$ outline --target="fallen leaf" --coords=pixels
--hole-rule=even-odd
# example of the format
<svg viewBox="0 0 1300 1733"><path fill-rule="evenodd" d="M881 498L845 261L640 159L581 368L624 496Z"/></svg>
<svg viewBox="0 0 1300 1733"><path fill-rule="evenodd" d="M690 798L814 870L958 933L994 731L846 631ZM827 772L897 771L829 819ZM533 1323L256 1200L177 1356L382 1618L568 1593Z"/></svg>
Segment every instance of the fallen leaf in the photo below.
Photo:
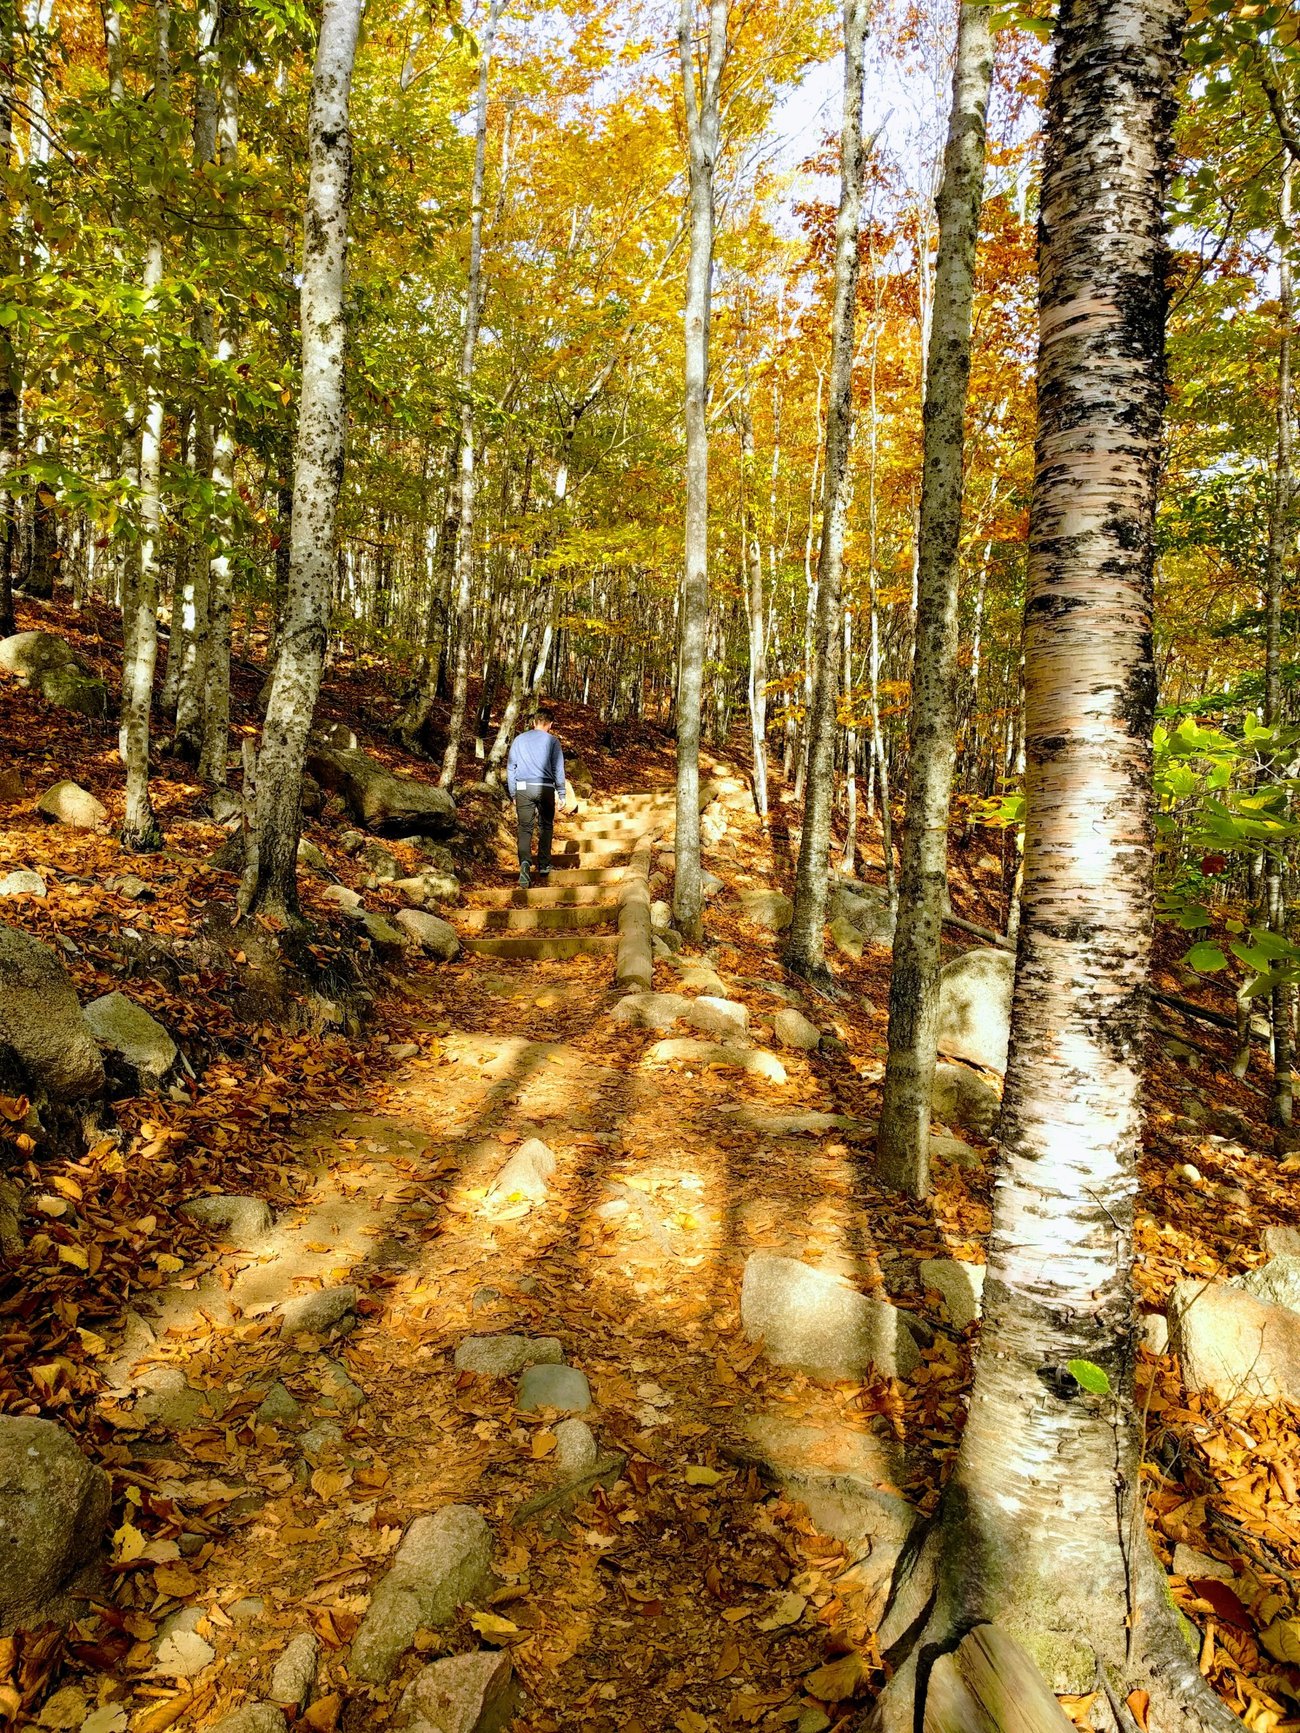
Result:
<svg viewBox="0 0 1300 1733"><path fill-rule="evenodd" d="M342 1699L339 1693L332 1693L315 1701L299 1718L299 1721L319 1733L332 1733L332 1729L336 1726L341 1708Z"/></svg>
<svg viewBox="0 0 1300 1733"><path fill-rule="evenodd" d="M689 1485L696 1486L713 1487L720 1483L725 1477L721 1472L703 1465L690 1464L685 1469L685 1479Z"/></svg>
<svg viewBox="0 0 1300 1733"><path fill-rule="evenodd" d="M520 1628L510 1620L487 1611L475 1611L470 1614L470 1622L481 1637L490 1642L503 1642L512 1637L520 1635Z"/></svg>
<svg viewBox="0 0 1300 1733"><path fill-rule="evenodd" d="M148 1544L145 1535L127 1520L114 1533L113 1538L115 1562L124 1564L132 1562L144 1556Z"/></svg>
<svg viewBox="0 0 1300 1733"><path fill-rule="evenodd" d="M556 1434L548 1430L541 1430L534 1434L532 1439L531 1452L533 1459L540 1460L548 1456L556 1449L558 1441Z"/></svg>
<svg viewBox="0 0 1300 1733"><path fill-rule="evenodd" d="M713 1676L716 1681L720 1681L739 1670L741 1657L738 1645L730 1639L724 1646L714 1666Z"/></svg>
<svg viewBox="0 0 1300 1733"><path fill-rule="evenodd" d="M854 1650L816 1669L804 1679L803 1686L808 1693L824 1702L836 1702L852 1697L866 1680L866 1669L859 1654Z"/></svg>
<svg viewBox="0 0 1300 1733"><path fill-rule="evenodd" d="M1148 1733L1148 1715L1150 1700L1149 1693L1140 1689L1134 1689L1126 1699L1126 1706L1136 1723L1140 1733Z"/></svg>
<svg viewBox="0 0 1300 1733"><path fill-rule="evenodd" d="M755 1622L755 1629L766 1632L796 1624L803 1616L808 1604L805 1596L793 1591L784 1593L766 1616Z"/></svg>

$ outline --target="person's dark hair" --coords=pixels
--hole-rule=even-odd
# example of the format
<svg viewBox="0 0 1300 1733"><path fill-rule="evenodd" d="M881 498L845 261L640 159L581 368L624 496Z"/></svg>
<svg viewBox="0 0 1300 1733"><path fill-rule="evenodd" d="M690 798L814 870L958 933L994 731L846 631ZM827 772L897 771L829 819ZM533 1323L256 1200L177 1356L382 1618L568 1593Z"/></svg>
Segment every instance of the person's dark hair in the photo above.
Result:
<svg viewBox="0 0 1300 1733"><path fill-rule="evenodd" d="M533 713L532 722L534 727L541 726L554 726L554 714L548 707L540 706Z"/></svg>

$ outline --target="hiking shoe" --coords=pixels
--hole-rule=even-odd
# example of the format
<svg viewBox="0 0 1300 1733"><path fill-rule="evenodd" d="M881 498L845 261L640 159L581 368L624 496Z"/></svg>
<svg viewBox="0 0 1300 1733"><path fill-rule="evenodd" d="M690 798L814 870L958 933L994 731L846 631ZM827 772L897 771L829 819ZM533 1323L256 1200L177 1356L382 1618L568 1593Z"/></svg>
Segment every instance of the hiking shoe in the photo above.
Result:
<svg viewBox="0 0 1300 1733"><path fill-rule="evenodd" d="M520 867L518 884L520 889L527 890L530 886L530 871L528 866L525 865Z"/></svg>

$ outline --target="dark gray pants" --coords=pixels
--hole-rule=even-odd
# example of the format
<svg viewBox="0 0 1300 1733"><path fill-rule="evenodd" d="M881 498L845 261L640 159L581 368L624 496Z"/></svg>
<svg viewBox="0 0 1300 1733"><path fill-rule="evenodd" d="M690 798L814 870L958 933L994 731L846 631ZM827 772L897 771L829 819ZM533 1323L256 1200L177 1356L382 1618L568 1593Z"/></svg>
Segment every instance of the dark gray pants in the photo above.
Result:
<svg viewBox="0 0 1300 1733"><path fill-rule="evenodd" d="M550 871L555 805L555 790L551 788L519 786L516 793L518 859L521 868L530 865L534 828L538 833L537 870L540 875Z"/></svg>

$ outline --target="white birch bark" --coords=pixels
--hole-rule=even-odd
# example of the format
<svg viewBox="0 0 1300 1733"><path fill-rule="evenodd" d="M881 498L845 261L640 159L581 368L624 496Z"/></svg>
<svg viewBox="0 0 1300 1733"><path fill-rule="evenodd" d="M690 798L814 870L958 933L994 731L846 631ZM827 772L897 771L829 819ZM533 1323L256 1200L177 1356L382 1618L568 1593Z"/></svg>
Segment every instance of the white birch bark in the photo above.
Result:
<svg viewBox="0 0 1300 1733"><path fill-rule="evenodd" d="M683 575L680 590L676 708L677 752L674 913L678 928L691 941L702 937L702 888L699 815L699 755L703 679L708 617L708 438L707 419L710 319L714 234L714 177L720 145L721 84L726 61L729 0L709 0L707 39L702 64L696 64L694 0L681 0L678 35L689 171L689 247L685 301L685 494Z"/></svg>
<svg viewBox="0 0 1300 1733"><path fill-rule="evenodd" d="M788 966L804 976L825 975L825 922L833 792L834 755L842 668L841 586L848 496L847 469L852 427L852 381L863 162L864 55L868 21L867 0L845 0L843 112L841 138L841 190L837 224L825 449L825 475L818 576L814 679L808 729L804 815L796 878L793 916L785 953Z"/></svg>
<svg viewBox="0 0 1300 1733"><path fill-rule="evenodd" d="M937 205L939 235L926 366L923 473L917 569L918 598L910 706L907 813L903 838L890 996L889 1043L878 1143L878 1166L882 1183L920 1198L927 1194L930 1105L937 1046L940 942L947 895L948 830L956 737L959 561L964 475L964 426L969 379L975 256L984 181L986 118L993 67L993 41L987 5L965 0L959 12L948 139Z"/></svg>
<svg viewBox="0 0 1300 1733"><path fill-rule="evenodd" d="M141 430L140 473L140 560L129 591L120 727L120 751L126 767L126 799L121 841L125 848L140 852L156 849L163 840L149 800L150 719L157 654L157 608L162 526L161 493L163 419L159 340L151 336L143 355L148 383ZM157 41L153 104L160 111L170 103L170 0L154 0ZM156 320L159 312L153 301L162 282L164 262L160 212L154 211L147 243L143 279L147 316Z"/></svg>
<svg viewBox="0 0 1300 1733"><path fill-rule="evenodd" d="M309 176L303 223L303 262L300 304L302 382L296 444L289 581L257 767L256 849L240 888L240 908L292 923L299 919L295 858L301 827L302 775L307 739L320 687L336 558L335 527L345 448L344 350L346 334L344 296L352 159L349 114L350 89L363 0L325 0L315 61L308 122Z"/></svg>
<svg viewBox="0 0 1300 1733"><path fill-rule="evenodd" d="M994 1621L1024 1644L1055 1691L1094 1689L1099 1665L1121 1703L1135 1687L1150 1692L1149 1733L1239 1726L1197 1673L1143 1532L1139 1440L1132 1385L1135 1333L1132 1231L1152 913L1151 732L1153 718L1152 569L1164 385L1164 201L1182 20L1181 0L1063 0L1048 105L1040 248L1039 417L1026 610L1027 853L1010 1048L975 1382L960 1450L926 1553L938 1566L928 1619L922 1603L905 1641L887 1614L883 1645L900 1667L875 1712L883 1728L920 1726L925 1676L917 1662L978 1622ZM1112 1394L1090 1396L1066 1370L1081 1359L1106 1372Z"/></svg>

